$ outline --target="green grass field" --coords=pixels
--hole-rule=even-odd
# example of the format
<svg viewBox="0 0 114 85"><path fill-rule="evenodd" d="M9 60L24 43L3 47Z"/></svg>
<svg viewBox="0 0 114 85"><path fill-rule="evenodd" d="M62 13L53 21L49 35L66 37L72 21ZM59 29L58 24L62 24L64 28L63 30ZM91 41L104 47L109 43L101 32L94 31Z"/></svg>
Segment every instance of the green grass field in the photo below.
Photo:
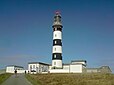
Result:
<svg viewBox="0 0 114 85"><path fill-rule="evenodd" d="M112 74L39 74L33 75L27 74L26 77L32 84L33 82L33 85L114 85L114 75Z"/></svg>
<svg viewBox="0 0 114 85"><path fill-rule="evenodd" d="M11 74L3 73L5 74L0 74L0 85L2 83L11 76Z"/></svg>

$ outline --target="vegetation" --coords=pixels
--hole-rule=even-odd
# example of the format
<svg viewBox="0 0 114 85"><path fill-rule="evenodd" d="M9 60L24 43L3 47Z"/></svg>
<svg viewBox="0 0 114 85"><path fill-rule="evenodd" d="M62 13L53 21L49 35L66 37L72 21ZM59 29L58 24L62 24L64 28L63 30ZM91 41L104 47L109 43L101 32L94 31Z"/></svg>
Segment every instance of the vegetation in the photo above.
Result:
<svg viewBox="0 0 114 85"><path fill-rule="evenodd" d="M112 74L38 74L34 75L36 74L33 75L27 74L26 77L32 84L33 82L33 85L114 85L114 75Z"/></svg>
<svg viewBox="0 0 114 85"><path fill-rule="evenodd" d="M42 85L39 80L35 79L35 76L34 78L35 74L34 76L27 74L24 76L34 85Z"/></svg>
<svg viewBox="0 0 114 85"><path fill-rule="evenodd" d="M0 69L0 74L2 74L6 72L6 70L4 69Z"/></svg>
<svg viewBox="0 0 114 85"><path fill-rule="evenodd" d="M0 74L0 85L2 83L11 76L11 74L3 73L5 74Z"/></svg>

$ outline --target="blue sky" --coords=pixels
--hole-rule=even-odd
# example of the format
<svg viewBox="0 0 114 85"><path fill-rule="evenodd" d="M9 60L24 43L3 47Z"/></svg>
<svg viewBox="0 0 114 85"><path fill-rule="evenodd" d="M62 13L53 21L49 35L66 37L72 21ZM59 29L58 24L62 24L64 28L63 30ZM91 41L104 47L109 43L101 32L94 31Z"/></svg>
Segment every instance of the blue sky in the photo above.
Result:
<svg viewBox="0 0 114 85"><path fill-rule="evenodd" d="M56 10L57 10L61 11L63 28L63 62L66 63L70 63L71 60L83 59L87 60L87 67L99 67L103 65L107 65L110 66L114 73L114 18L114 1L112 0L0 0L0 68L4 68L5 66L14 64L15 65L19 65L23 66L27 69L27 63L33 61L39 61L49 63L51 63L52 53L52 30L53 18Z"/></svg>

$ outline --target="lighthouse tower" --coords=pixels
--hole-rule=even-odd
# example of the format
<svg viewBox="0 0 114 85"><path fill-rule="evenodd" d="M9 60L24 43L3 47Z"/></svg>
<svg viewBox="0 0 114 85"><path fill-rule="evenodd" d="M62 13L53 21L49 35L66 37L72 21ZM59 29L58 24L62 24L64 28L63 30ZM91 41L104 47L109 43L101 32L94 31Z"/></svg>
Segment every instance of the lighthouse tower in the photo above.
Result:
<svg viewBox="0 0 114 85"><path fill-rule="evenodd" d="M58 68L56 69L61 68L62 68L62 27L63 27L61 23L61 17L60 12L56 12L54 18L54 22L52 28L53 26L53 42L52 55L52 68L54 69Z"/></svg>

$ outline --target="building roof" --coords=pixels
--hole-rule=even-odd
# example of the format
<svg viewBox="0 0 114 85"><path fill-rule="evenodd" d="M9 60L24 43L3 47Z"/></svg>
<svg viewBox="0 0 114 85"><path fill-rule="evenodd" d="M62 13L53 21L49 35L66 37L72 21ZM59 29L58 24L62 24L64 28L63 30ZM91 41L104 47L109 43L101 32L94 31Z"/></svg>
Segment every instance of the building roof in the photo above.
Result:
<svg viewBox="0 0 114 85"><path fill-rule="evenodd" d="M71 65L68 63L63 63L63 65Z"/></svg>
<svg viewBox="0 0 114 85"><path fill-rule="evenodd" d="M25 67L14 65L9 65L6 67L14 67L23 68Z"/></svg>
<svg viewBox="0 0 114 85"><path fill-rule="evenodd" d="M79 63L72 63L74 64L71 63L70 65L80 65L87 66L85 64Z"/></svg>
<svg viewBox="0 0 114 85"><path fill-rule="evenodd" d="M79 63L69 63L71 64L67 63L63 63L63 65L80 65L87 66L85 64Z"/></svg>
<svg viewBox="0 0 114 85"><path fill-rule="evenodd" d="M39 64L48 65L50 64L39 62L30 62L27 64Z"/></svg>
<svg viewBox="0 0 114 85"><path fill-rule="evenodd" d="M108 66L102 66L98 68L86 68L89 69L101 69L106 68L110 69L110 67Z"/></svg>
<svg viewBox="0 0 114 85"><path fill-rule="evenodd" d="M99 68L111 68L108 66L102 66Z"/></svg>

